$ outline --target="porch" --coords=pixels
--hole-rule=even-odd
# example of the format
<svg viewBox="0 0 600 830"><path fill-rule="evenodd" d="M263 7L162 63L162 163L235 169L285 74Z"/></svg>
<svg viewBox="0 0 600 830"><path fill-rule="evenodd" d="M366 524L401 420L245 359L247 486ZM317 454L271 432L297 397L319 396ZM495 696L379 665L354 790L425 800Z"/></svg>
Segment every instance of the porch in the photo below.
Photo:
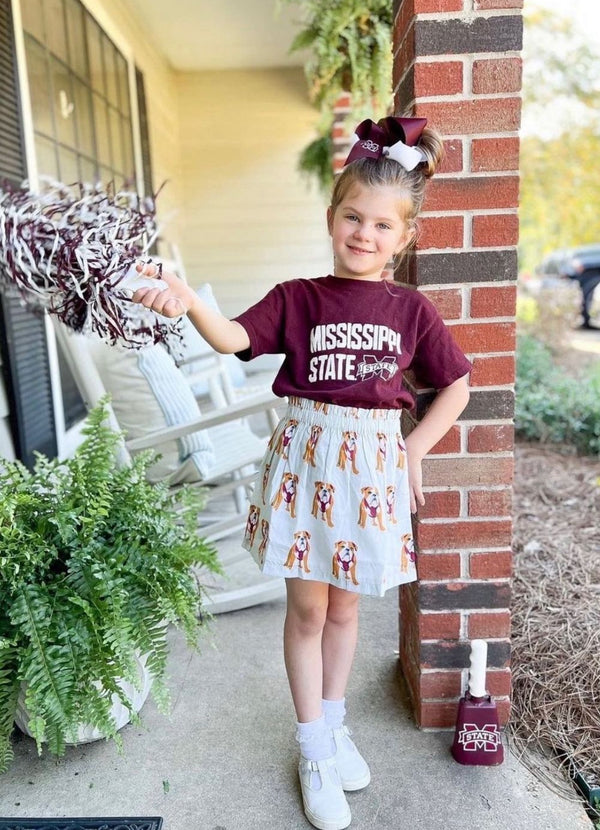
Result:
<svg viewBox="0 0 600 830"><path fill-rule="evenodd" d="M37 757L33 740L25 737L15 744L15 759L0 788L0 816L163 816L165 830L277 830L310 827L303 815L296 770L297 747L293 739L294 716L284 671L281 632L286 603L281 600L217 617L201 644L201 654L191 653L178 635L171 638L170 668L173 712L170 720L160 714L150 700L142 710L144 727L127 726L122 732L126 751L120 757L112 745L100 742L72 748L58 765L51 756ZM397 632L397 593L391 590L384 599L363 598L357 657L348 692L349 723L372 770L372 782L365 791L348 794L355 828L378 830L409 828L433 830L590 830L590 822L579 803L564 801L539 782L509 751L500 767L463 767L453 761L449 751L453 732L428 732L417 730L405 687L398 675Z"/></svg>

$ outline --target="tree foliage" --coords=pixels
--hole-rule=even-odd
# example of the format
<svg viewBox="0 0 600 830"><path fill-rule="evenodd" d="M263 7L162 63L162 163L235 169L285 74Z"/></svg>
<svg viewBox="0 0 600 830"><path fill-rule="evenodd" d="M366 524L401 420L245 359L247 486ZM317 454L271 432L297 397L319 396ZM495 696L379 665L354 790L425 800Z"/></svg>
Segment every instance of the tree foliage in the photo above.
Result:
<svg viewBox="0 0 600 830"><path fill-rule="evenodd" d="M600 55L568 17L534 7L525 14L523 105L524 134L521 145L520 266L525 270L532 270L549 251L600 241L600 115L597 104L600 99Z"/></svg>

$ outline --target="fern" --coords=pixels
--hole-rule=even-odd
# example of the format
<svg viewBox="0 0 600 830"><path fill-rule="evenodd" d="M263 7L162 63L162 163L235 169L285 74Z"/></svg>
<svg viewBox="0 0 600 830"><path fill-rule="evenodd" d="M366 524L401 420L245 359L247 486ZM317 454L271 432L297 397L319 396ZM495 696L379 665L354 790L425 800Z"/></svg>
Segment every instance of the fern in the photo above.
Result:
<svg viewBox="0 0 600 830"><path fill-rule="evenodd" d="M80 723L89 724L122 747L110 712L114 695L130 708L130 704L118 681L124 679L138 687L141 680L135 655L144 654L153 680L152 695L163 712L167 710L169 697L165 679L167 660L166 628L170 622L181 628L191 646L196 647L202 620L199 588L190 570L192 566L219 571L215 549L197 536L198 495L184 489L174 497L165 486L149 484L144 474L154 457L152 453L139 454L130 466L117 466L116 455L121 437L106 426L106 401L89 414L84 441L71 459L60 461L39 456L32 472L18 462L4 462L0 470L0 659L0 772L6 769L12 758L10 739L19 688L23 687L30 718L29 727L41 752L45 745L53 754L62 755L68 743L75 741Z"/></svg>
<svg viewBox="0 0 600 830"><path fill-rule="evenodd" d="M333 106L343 93L350 93L352 107L345 121L350 127L367 117L377 118L387 115L392 101L392 46L393 4L388 0L278 0L279 4L297 5L303 12L302 28L293 41L289 51L309 49L311 55L306 64L305 71L310 97L322 114L318 128L319 139L323 139L330 134ZM333 144L320 146L318 156L311 144L303 151L300 162L302 171L315 176L324 192L329 190L332 173ZM325 168L322 152L326 146L329 152L328 160L329 170Z"/></svg>

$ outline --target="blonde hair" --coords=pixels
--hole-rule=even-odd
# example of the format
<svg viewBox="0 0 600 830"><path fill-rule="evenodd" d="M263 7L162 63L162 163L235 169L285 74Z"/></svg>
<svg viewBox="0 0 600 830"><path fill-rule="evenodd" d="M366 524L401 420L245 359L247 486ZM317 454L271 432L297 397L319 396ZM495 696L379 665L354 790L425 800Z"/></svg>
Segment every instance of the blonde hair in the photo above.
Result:
<svg viewBox="0 0 600 830"><path fill-rule="evenodd" d="M356 160L345 167L336 180L332 193L330 209L332 216L355 182L370 187L389 186L397 188L401 193L399 197L403 206L403 216L415 238L417 230L416 218L420 211L424 200L426 181L433 175L443 156L443 144L441 136L435 129L426 126L416 146L424 153L426 159L409 172L399 163L387 157L383 157L379 159L363 158Z"/></svg>

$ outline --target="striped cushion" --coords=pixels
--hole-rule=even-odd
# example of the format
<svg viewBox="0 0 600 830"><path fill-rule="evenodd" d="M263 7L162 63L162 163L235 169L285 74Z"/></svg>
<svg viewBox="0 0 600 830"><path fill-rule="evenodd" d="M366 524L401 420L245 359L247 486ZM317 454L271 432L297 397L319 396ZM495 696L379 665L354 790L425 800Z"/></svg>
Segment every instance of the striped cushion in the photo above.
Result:
<svg viewBox="0 0 600 830"><path fill-rule="evenodd" d="M151 346L138 352L109 345L95 339L90 350L106 391L110 393L115 414L128 439L137 438L166 427L185 423L200 416L200 409L185 378L163 346ZM206 431L199 431L155 448L162 456L150 469L148 477L155 482L166 478L172 484L202 480L214 464L214 449Z"/></svg>

